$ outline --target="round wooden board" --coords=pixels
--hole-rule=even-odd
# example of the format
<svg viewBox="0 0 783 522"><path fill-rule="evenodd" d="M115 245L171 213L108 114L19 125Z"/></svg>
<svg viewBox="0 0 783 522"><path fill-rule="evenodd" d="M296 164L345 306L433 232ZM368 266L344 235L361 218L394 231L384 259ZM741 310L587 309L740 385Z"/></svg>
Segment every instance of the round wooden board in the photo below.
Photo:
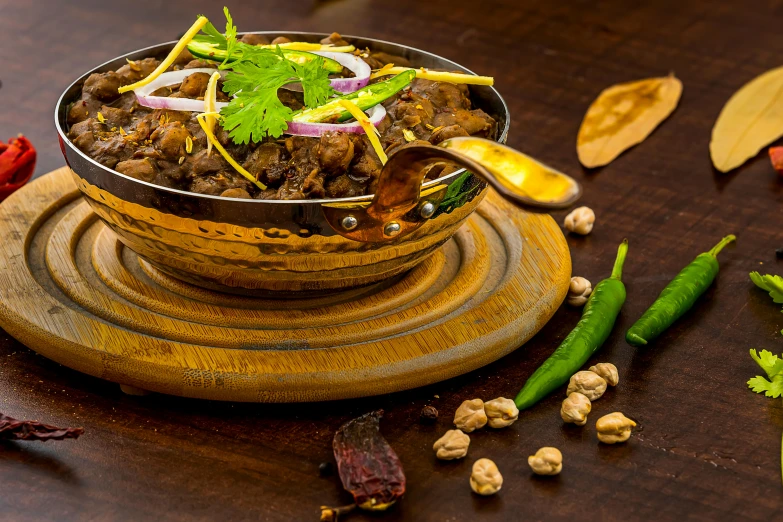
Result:
<svg viewBox="0 0 783 522"><path fill-rule="evenodd" d="M183 396L222 400L269 402L319 401L382 394L429 384L479 368L518 348L546 323L566 296L571 270L569 250L560 229L550 216L519 211L492 192L449 243L405 275L381 284L317 298L278 300L228 295L198 288L164 275L123 246L82 201L67 167L31 182L0 205L4 240L0 246L0 327L37 352L68 367L133 388Z"/></svg>

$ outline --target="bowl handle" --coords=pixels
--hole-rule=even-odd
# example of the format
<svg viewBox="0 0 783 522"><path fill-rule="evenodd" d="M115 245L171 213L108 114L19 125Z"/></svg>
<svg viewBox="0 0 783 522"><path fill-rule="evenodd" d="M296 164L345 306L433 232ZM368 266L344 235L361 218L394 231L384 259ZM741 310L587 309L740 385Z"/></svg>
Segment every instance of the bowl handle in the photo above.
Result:
<svg viewBox="0 0 783 522"><path fill-rule="evenodd" d="M442 142L439 146L421 145L410 145L400 148L390 156L381 173L376 193L369 205L359 206L349 203L324 204L323 209L326 219L339 235L362 242L383 242L409 234L433 216L444 196L447 185L440 185L422 194L421 187L429 165L442 163L466 169L489 183L504 198L517 205L548 209L564 208L574 203L581 196L581 188L575 180L511 148L486 139L471 137L460 137ZM545 198L534 199L530 194L542 194Z"/></svg>

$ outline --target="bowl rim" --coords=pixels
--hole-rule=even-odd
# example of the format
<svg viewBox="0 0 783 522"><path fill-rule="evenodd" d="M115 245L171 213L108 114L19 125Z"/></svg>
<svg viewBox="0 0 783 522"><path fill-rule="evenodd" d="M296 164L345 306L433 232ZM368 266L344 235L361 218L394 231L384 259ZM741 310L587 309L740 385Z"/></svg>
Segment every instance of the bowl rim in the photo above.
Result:
<svg viewBox="0 0 783 522"><path fill-rule="evenodd" d="M286 200L232 198L198 193L158 185L122 174L101 164L81 151L67 136L60 124L59 117L60 110L64 103L64 99L77 84L86 80L88 76L120 60L145 52L161 51L166 47L172 47L178 41L169 41L142 48L114 57L91 69L69 84L58 98L54 112L54 122L59 138L66 146L96 167L108 173L151 188L179 195L215 200L240 201L244 203L330 205L349 203L368 203L373 200L374 194L344 198L333 198ZM458 68L475 75L473 71L447 58L414 47L378 39L352 35L341 35L345 38L360 40L405 48L454 65ZM506 142L510 125L510 113L506 102L494 86L482 86L489 88L501 103L504 113L505 121L496 141L502 144ZM250 34L277 35L300 35L314 37L329 37L327 33L301 31L247 31L238 33L239 35ZM423 183L422 190L452 181L467 171L462 167L451 174Z"/></svg>

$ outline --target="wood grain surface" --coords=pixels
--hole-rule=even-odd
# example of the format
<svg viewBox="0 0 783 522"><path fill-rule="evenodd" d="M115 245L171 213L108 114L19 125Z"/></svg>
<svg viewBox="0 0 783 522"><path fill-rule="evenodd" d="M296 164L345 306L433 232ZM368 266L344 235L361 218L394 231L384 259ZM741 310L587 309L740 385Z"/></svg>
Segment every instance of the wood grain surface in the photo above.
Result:
<svg viewBox="0 0 783 522"><path fill-rule="evenodd" d="M475 370L519 348L550 319L566 296L571 274L570 255L563 235L550 215L523 211L500 198L494 191L448 242L409 272L376 285L309 298L275 300L237 296L201 289L163 274L124 245L81 196L70 170L65 166L28 184L0 205L0 218L9 236L0 247L0 325L28 347L72 369L138 389L194 398L254 402L309 402L371 396L423 386Z"/></svg>
<svg viewBox="0 0 783 522"><path fill-rule="evenodd" d="M11 520L317 520L319 505L348 503L335 476L319 477L318 464L331 459L331 438L343 421L380 406L388 410L381 428L402 459L408 479L408 492L398 506L381 517L355 513L345 520L657 520L776 520L783 517L783 489L780 476L781 402L751 393L744 383L759 372L747 351L752 347L783 351L783 315L767 296L753 288L746 275L752 270L783 273L773 251L783 245L782 184L763 155L725 176L712 170L707 149L711 127L726 99L745 82L782 62L783 4L772 0L547 1L517 0L474 2L336 0L329 2L291 1L229 3L241 29L339 30L416 45L455 60L480 73L495 76L513 116L509 144L579 179L586 186L583 200L599 216L592 236L568 238L575 272L595 282L608 275L617 244L627 236L632 244L625 272L629 298L612 336L593 361L611 361L619 367L622 382L595 405L594 416L618 410L638 420L640 427L625 446L605 447L597 443L592 422L582 429L564 426L558 416L559 395L543 401L507 430L476 433L466 461L437 463L430 446L450 425L450 416L464 398L511 396L576 323L580 312L564 307L525 348L468 375L416 390L374 398L312 405L251 405L150 396L128 398L113 384L71 371L31 352L5 335L0 342L0 410L9 415L84 426L87 434L76 442L0 445L0 518ZM120 53L178 36L199 12L218 18L220 4L199 0L113 2L42 0L26 2L0 0L0 82L0 138L25 132L40 150L40 174L62 165L50 114L62 89L81 72ZM576 132L588 105L603 88L618 82L663 75L673 70L685 85L679 108L647 140L599 171L580 170L575 150ZM634 350L623 341L624 332L682 266L731 231L740 240L721 254L721 274L696 308L646 350ZM470 493L467 479L473 460L493 458L506 478L501 493L481 499ZM531 478L526 458L544 444L560 447L565 459L563 474L554 479ZM418 425L418 413L426 403L438 407L442 417L434 427Z"/></svg>

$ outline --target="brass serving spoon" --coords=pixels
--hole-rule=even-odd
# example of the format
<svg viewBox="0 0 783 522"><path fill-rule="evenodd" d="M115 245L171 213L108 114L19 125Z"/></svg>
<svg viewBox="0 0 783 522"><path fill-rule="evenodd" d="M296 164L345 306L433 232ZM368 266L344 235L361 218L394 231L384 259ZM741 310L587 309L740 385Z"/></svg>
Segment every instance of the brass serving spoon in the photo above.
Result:
<svg viewBox="0 0 783 522"><path fill-rule="evenodd" d="M459 137L446 140L438 146L471 159L483 170L475 173L483 178L505 198L522 206L549 209L558 209L570 206L581 196L581 187L573 178L530 157L508 146L486 139L471 137Z"/></svg>
<svg viewBox="0 0 783 522"><path fill-rule="evenodd" d="M421 186L429 167L437 163L445 163L464 168L485 180L504 198L520 206L547 209L557 209L569 206L581 197L581 187L573 178L541 163L514 149L496 142L476 137L460 137L446 140L436 147L429 145L408 145L397 150L389 158L380 176L377 189L372 202L359 208L349 205L324 205L325 216L335 230L343 236L363 242L385 241L408 234L423 224L435 212L437 193L421 192Z"/></svg>

